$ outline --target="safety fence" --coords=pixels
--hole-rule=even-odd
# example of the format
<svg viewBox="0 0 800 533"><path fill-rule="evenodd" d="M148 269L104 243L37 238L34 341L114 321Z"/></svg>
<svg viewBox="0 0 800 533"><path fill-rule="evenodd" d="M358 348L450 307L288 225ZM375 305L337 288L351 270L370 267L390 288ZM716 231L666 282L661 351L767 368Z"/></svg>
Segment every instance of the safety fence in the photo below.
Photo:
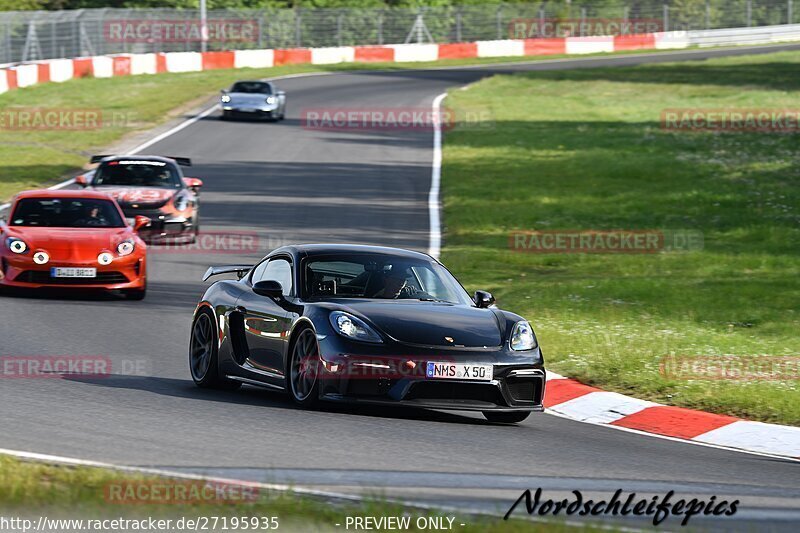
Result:
<svg viewBox="0 0 800 533"><path fill-rule="evenodd" d="M211 10L203 20L198 10L158 9L93 9L45 12L14 11L0 13L0 64L69 57L94 56L127 53L191 52L257 49L313 48L405 43L436 44L531 38L553 38L750 27L800 23L800 9L795 9L800 0L669 0L585 1L443 6L419 8L392 8Z"/></svg>

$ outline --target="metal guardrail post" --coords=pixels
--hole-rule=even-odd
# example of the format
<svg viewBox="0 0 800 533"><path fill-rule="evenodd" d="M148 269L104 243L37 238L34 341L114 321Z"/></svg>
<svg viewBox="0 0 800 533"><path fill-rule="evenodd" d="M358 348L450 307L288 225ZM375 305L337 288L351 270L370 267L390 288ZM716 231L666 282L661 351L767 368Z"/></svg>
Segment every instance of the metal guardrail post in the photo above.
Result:
<svg viewBox="0 0 800 533"><path fill-rule="evenodd" d="M456 42L462 42L462 6L458 6L456 14Z"/></svg>
<svg viewBox="0 0 800 533"><path fill-rule="evenodd" d="M705 11L705 27L706 29L710 29L711 23L711 9L710 0L706 0Z"/></svg>
<svg viewBox="0 0 800 533"><path fill-rule="evenodd" d="M502 32L502 6L497 6L496 17L497 39L499 40L503 38Z"/></svg>
<svg viewBox="0 0 800 533"><path fill-rule="evenodd" d="M669 31L669 5L665 4L663 4L663 25L664 31Z"/></svg>
<svg viewBox="0 0 800 533"><path fill-rule="evenodd" d="M587 15L587 12L585 7L581 7L580 32L580 36L585 36L585 31Z"/></svg>
<svg viewBox="0 0 800 533"><path fill-rule="evenodd" d="M300 8L296 8L295 13L295 41L296 47L300 48L302 40L302 33L301 22L302 18Z"/></svg>
<svg viewBox="0 0 800 533"><path fill-rule="evenodd" d="M747 0L746 5L746 25L747 27L751 27L752 23L752 2L751 0Z"/></svg>
<svg viewBox="0 0 800 533"><path fill-rule="evenodd" d="M792 25L793 21L793 0L787 0L787 23Z"/></svg>
<svg viewBox="0 0 800 533"><path fill-rule="evenodd" d="M340 11L337 15L337 46L342 46L342 33L343 15Z"/></svg>
<svg viewBox="0 0 800 533"><path fill-rule="evenodd" d="M377 17L377 30L378 44L383 46L383 31L384 13L382 10Z"/></svg>

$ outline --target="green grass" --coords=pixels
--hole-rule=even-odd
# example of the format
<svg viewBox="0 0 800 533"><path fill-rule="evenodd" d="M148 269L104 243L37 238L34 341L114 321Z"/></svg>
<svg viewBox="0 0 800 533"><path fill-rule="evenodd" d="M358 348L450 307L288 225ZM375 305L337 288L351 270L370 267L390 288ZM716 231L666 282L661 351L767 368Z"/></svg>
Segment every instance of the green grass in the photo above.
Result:
<svg viewBox="0 0 800 533"><path fill-rule="evenodd" d="M155 483L163 490L168 486L181 485L183 481L128 474L97 468L57 466L33 462L24 462L8 456L0 455L0 512L8 518L14 516L39 519L40 514L49 518L94 520L115 518L138 519L149 518L178 520L181 516L196 519L200 517L248 517L277 517L281 531L342 531L347 516L410 516L413 526L417 517L455 516L449 512L422 511L375 499L359 503L344 503L327 499L299 495L291 492L259 491L256 498L246 503L183 503L154 504L147 502L117 504L107 502L108 486L123 483ZM500 518L471 516L456 516L456 530L466 533L508 533L589 530L596 529L570 527L557 520L541 523L533 523L519 519L504 521ZM243 526L228 529L244 530ZM419 531L415 526L409 531Z"/></svg>
<svg viewBox="0 0 800 533"><path fill-rule="evenodd" d="M304 72L364 70L398 70L445 66L474 65L502 62L517 62L568 57L556 56L467 59L414 63L359 63L324 66L299 65L260 69L233 69L191 73L151 75L98 79L86 78L29 87L0 95L0 114L12 108L81 109L100 109L103 115L103 128L89 130L21 131L0 127L0 204L18 191L56 183L66 174L77 171L87 163L88 156L117 141L128 133L150 129L172 117L176 109L209 96L238 79L265 77ZM115 123L114 116L127 118Z"/></svg>
<svg viewBox="0 0 800 533"><path fill-rule="evenodd" d="M550 369L604 388L665 403L800 426L800 392L797 381L688 381L661 377L658 365L664 355L798 356L800 348L800 134L673 132L659 128L662 108L798 108L800 53L779 54L611 69L540 72L490 78L449 96L445 104L459 109L486 110L493 119L491 130L455 129L445 135L443 177L445 240L443 259L469 288L492 290L502 307L518 312L533 321ZM518 253L509 250L508 234L514 230L551 230L669 229L702 231L705 240L703 250L640 255Z"/></svg>

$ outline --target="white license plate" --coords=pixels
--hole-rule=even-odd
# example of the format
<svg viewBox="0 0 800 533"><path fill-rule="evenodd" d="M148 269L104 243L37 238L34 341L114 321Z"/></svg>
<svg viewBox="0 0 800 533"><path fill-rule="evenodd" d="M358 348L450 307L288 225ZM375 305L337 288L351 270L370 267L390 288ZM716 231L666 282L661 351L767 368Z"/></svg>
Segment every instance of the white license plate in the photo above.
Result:
<svg viewBox="0 0 800 533"><path fill-rule="evenodd" d="M250 113L254 113L258 111L257 109L249 108L240 108L239 111L241 112Z"/></svg>
<svg viewBox="0 0 800 533"><path fill-rule="evenodd" d="M129 226L134 227L135 225L135 218L126 218L126 221Z"/></svg>
<svg viewBox="0 0 800 533"><path fill-rule="evenodd" d="M82 268L60 267L52 267L50 271L51 277L58 278L96 278L96 268Z"/></svg>
<svg viewBox="0 0 800 533"><path fill-rule="evenodd" d="M493 379L493 366L490 364L469 364L438 362L427 362L426 374L427 378L438 379L450 379L476 381L489 381Z"/></svg>

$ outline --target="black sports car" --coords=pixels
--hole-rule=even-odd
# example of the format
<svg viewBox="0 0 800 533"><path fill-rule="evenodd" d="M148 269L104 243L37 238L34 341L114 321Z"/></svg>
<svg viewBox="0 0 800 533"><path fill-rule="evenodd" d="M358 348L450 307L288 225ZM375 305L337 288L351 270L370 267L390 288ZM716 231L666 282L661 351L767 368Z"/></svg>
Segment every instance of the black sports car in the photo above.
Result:
<svg viewBox="0 0 800 533"><path fill-rule="evenodd" d="M481 411L490 422L521 422L533 411L541 411L546 378L541 352L531 325L520 316L496 308L491 294L478 290L472 299L443 265L426 254L391 248L354 245L295 245L274 250L258 264L211 267L203 278L236 273L239 279L218 281L208 288L194 312L189 353L191 375L197 386L233 389L244 383L287 391L296 403L309 407L322 400L416 406L428 408Z"/></svg>

